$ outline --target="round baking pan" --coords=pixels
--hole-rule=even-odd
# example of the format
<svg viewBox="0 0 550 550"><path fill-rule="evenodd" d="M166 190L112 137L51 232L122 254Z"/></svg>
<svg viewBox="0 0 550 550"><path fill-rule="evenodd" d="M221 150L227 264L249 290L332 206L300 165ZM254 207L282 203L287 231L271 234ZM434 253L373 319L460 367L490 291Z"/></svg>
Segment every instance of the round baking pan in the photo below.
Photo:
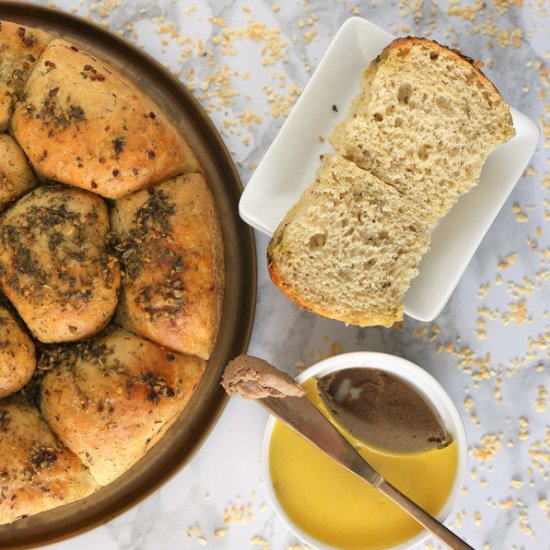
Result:
<svg viewBox="0 0 550 550"><path fill-rule="evenodd" d="M211 121L186 87L155 60L120 37L94 24L70 14L40 6L14 2L0 2L0 18L47 30L70 40L109 62L137 83L142 90L151 96L168 115L188 141L204 167L210 187L218 206L225 250L225 296L218 340L207 370L186 410L157 445L146 454L142 460L117 480L83 500L0 527L0 548L21 548L37 546L72 536L110 520L148 495L181 468L199 447L219 416L227 400L219 383L226 361L247 350L254 316L256 293L256 258L253 231L238 218L238 202L243 188L229 153Z"/></svg>

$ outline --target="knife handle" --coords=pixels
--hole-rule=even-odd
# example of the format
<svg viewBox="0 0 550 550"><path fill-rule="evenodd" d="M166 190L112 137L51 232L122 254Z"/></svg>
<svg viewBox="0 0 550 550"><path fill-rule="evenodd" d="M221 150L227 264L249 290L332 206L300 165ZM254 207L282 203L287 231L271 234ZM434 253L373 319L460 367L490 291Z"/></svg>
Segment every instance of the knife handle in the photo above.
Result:
<svg viewBox="0 0 550 550"><path fill-rule="evenodd" d="M456 550L474 550L472 547L437 520L387 481L383 479L377 488L388 498L411 516L427 530L450 548Z"/></svg>

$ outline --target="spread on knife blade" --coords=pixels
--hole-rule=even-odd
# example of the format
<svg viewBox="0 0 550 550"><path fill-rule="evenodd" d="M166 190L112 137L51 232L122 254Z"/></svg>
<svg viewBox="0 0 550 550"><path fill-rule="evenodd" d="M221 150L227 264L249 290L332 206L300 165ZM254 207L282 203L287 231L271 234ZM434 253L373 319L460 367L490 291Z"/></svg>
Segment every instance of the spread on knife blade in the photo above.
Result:
<svg viewBox="0 0 550 550"><path fill-rule="evenodd" d="M222 385L229 395L239 394L243 397L249 399L258 399L268 397L283 397L294 396L299 397L305 395L305 391L288 375L272 366L266 361L254 357L242 355L229 362L225 370L222 381Z"/></svg>

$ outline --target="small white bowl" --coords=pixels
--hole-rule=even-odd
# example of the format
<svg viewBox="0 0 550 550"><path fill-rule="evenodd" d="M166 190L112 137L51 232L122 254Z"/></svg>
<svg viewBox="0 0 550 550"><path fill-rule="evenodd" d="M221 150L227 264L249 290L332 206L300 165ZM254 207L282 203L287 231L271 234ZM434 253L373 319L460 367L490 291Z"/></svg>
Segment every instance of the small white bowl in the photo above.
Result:
<svg viewBox="0 0 550 550"><path fill-rule="evenodd" d="M313 377L321 377L333 372L355 367L372 367L394 375L402 379L419 392L440 416L446 427L452 434L457 445L457 469L455 479L450 494L436 519L443 522L450 514L460 493L466 473L467 459L467 444L465 432L461 417L454 403L441 385L427 372L410 361L389 354L370 352L355 352L334 356L318 363L307 369L296 378L297 382L302 383ZM270 475L269 450L276 419L272 416L267 423L263 438L261 453L261 465L264 482L272 507L294 535L310 546L319 550L338 550L337 548L320 542L297 526L284 510L276 495ZM427 538L430 534L424 530L414 537L392 548L392 550L408 550Z"/></svg>
<svg viewBox="0 0 550 550"><path fill-rule="evenodd" d="M241 218L261 232L271 236L288 211L314 179L322 154L334 152L327 140L333 126L344 118L353 98L359 90L362 72L377 55L393 40L393 36L365 19L353 17L346 21L338 31L300 97L245 188L240 200L239 209ZM512 108L511 112L516 134L509 142L497 148L488 158L483 168L478 186L461 198L448 214L440 221L432 233L431 247L421 260L418 276L414 279L404 298L404 310L407 315L422 321L431 321L437 317L449 299L484 236L524 170L537 147L540 130L527 116Z"/></svg>

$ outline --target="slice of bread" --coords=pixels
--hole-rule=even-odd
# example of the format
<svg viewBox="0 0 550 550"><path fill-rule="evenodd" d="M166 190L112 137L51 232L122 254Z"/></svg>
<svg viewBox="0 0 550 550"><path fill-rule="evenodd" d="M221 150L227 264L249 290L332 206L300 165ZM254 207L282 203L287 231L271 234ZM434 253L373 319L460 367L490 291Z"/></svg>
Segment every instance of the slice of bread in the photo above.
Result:
<svg viewBox="0 0 550 550"><path fill-rule="evenodd" d="M424 203L428 219L435 225L438 218L446 214L459 197L476 185L483 163L491 151L515 135L509 108L493 85L470 59L427 39L410 37L393 40L364 72L361 91L355 99L344 121L335 128L330 140L336 151L362 168L369 171L407 196Z"/></svg>
<svg viewBox="0 0 550 550"><path fill-rule="evenodd" d="M429 246L429 232L459 198L477 183L482 165L491 151L515 135L509 108L495 88L471 60L430 40L409 37L394 40L371 64L364 74L361 88L344 121L335 128L329 140L339 155L326 156L315 180L279 226L268 248L268 268L273 282L295 303L318 314L362 326L379 325L390 326L403 317L403 297L416 273L419 260Z"/></svg>
<svg viewBox="0 0 550 550"><path fill-rule="evenodd" d="M273 282L295 303L320 315L363 326L378 325L390 326L403 317L402 298L416 272L422 254L429 248L429 229L424 220L423 209L415 202L404 197L392 187L343 158L335 155L325 155L315 181L304 193L297 204L289 211L277 230L268 248L268 269Z"/></svg>

